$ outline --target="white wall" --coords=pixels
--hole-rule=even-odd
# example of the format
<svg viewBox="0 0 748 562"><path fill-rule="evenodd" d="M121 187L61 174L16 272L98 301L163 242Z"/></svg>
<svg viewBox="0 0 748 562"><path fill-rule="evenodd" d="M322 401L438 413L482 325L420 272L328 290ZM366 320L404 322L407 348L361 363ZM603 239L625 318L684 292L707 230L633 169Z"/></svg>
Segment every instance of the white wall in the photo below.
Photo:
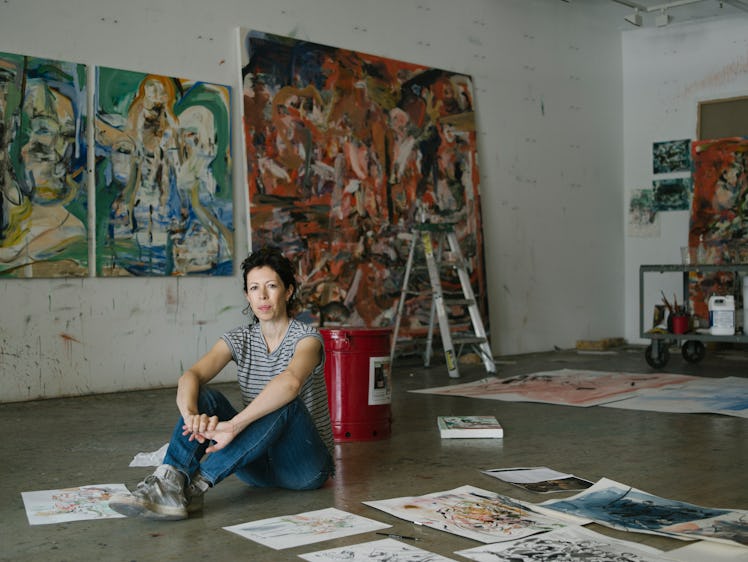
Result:
<svg viewBox="0 0 748 562"><path fill-rule="evenodd" d="M591 18L573 4L549 0L273 0L30 0L0 3L0 50L234 85L234 148L238 263L247 251L244 189L235 27L243 26L471 74L475 81L491 330L495 354L508 354L574 346L575 339L617 336L623 329L623 279L621 33ZM0 280L0 402L173 385L179 374L225 331L243 321L240 275L231 278L148 279Z"/></svg>
<svg viewBox="0 0 748 562"><path fill-rule="evenodd" d="M633 30L623 33L624 115L624 173L625 201L623 212L627 213L631 190L652 187L652 142L697 138L697 116L698 102L706 100L748 95L748 16L733 19L662 28ZM659 213L660 233L658 237L625 237L625 310L626 338L633 342L645 342L639 338L639 267L643 264L681 263L680 247L688 245L689 211ZM656 275L647 273L645 291L645 329L650 327L653 305L661 302L660 289L667 295L682 294L681 282L677 274Z"/></svg>

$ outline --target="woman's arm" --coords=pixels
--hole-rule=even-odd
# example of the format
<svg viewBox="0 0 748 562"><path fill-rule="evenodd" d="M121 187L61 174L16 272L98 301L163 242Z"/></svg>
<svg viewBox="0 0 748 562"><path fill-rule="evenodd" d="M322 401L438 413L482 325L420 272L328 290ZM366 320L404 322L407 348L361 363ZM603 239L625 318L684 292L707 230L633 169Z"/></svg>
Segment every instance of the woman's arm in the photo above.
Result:
<svg viewBox="0 0 748 562"><path fill-rule="evenodd" d="M231 420L216 424L215 428L209 428L200 435L217 442L207 449L208 453L221 449L226 445L239 433L253 422L287 404L296 398L304 383L314 370L321 360L322 348L321 342L313 337L307 337L298 342L294 355L286 369L271 379L258 396Z"/></svg>
<svg viewBox="0 0 748 562"><path fill-rule="evenodd" d="M197 403L200 386L206 384L216 376L232 359L232 353L225 341L221 339L204 355L192 366L183 373L178 382L176 402L181 415L184 421L185 434L189 433L196 434L210 426L210 420L206 414L201 415L198 410ZM216 427L217 417L211 426Z"/></svg>

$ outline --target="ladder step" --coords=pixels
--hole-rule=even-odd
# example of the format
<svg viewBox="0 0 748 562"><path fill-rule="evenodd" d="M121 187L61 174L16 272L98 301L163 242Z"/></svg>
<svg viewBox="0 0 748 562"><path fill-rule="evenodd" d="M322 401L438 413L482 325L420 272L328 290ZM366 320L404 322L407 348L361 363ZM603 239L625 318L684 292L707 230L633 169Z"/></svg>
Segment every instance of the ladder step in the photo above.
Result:
<svg viewBox="0 0 748 562"><path fill-rule="evenodd" d="M473 335L463 335L465 336L457 335L453 335L452 340L453 344L460 345L475 344L479 344L487 342L487 338L477 336Z"/></svg>
<svg viewBox="0 0 748 562"><path fill-rule="evenodd" d="M470 306L476 304L475 299L462 299L456 298L452 299L452 298L445 297L443 300L446 306L459 306L457 305Z"/></svg>

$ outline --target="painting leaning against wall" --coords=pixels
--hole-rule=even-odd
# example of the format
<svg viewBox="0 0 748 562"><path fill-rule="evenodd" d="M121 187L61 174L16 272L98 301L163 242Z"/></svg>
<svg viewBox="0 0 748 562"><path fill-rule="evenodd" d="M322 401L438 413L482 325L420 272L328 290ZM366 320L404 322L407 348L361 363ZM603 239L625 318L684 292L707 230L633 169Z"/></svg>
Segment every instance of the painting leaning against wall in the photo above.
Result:
<svg viewBox="0 0 748 562"><path fill-rule="evenodd" d="M309 321L333 320L353 326L389 326L400 295L412 228L422 213L429 221L453 223L471 273L471 279L485 322L487 313L479 191L473 86L471 76L353 51L240 28L243 99L252 248L270 244L280 247L298 262L303 301ZM411 276L410 288L415 294L406 301L402 333L417 335L429 324L430 298L428 274L418 271ZM461 291L457 276L443 281L446 294ZM455 320L469 326L467 315Z"/></svg>
<svg viewBox="0 0 748 562"><path fill-rule="evenodd" d="M692 154L694 191L691 209L688 244L691 248L703 245L706 264L719 264L748 263L748 153L748 138L736 137L723 139L693 141L691 148ZM708 318L708 298L712 295L729 295L735 291L733 274L727 266L726 271L698 275L691 273L690 298L694 313L701 318Z"/></svg>
<svg viewBox="0 0 748 562"><path fill-rule="evenodd" d="M96 69L95 119L96 157L96 275L108 276L231 275L233 270L234 239L230 144L230 90L227 86L103 67Z"/></svg>
<svg viewBox="0 0 748 562"><path fill-rule="evenodd" d="M85 65L8 53L0 53L0 277L76 277L88 275L88 250L86 164L87 158L86 127L87 94Z"/></svg>

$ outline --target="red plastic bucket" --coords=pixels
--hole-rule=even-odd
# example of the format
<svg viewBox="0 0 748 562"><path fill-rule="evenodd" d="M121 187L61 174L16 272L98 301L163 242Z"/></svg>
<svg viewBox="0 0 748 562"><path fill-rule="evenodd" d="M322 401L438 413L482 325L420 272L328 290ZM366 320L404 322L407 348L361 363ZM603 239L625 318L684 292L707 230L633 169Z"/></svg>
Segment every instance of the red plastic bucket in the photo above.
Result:
<svg viewBox="0 0 748 562"><path fill-rule="evenodd" d="M372 440L388 438L391 432L391 407L390 352L391 328L352 328L319 329L324 339L326 356L325 373L333 434L335 442Z"/></svg>

